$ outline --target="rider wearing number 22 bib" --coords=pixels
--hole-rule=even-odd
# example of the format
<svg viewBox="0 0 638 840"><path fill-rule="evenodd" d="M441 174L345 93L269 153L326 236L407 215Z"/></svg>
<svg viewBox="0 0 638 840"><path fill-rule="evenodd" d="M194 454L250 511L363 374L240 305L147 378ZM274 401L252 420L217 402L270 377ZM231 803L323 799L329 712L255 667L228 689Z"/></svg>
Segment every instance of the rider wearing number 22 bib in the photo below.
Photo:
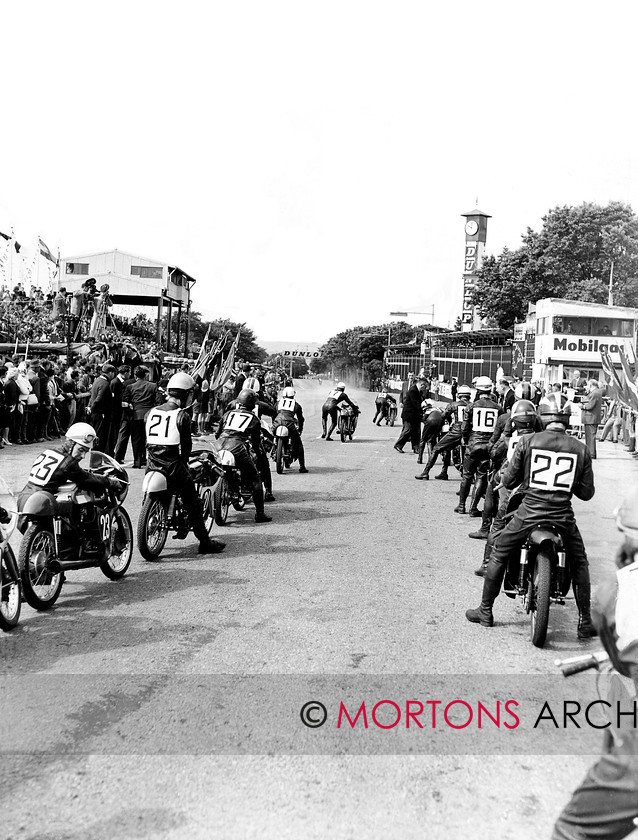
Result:
<svg viewBox="0 0 638 840"><path fill-rule="evenodd" d="M166 476L169 486L177 490L187 510L193 533L199 540L198 554L218 553L225 548L225 543L209 538L204 519L201 502L188 467L188 461L192 450L191 415L188 409L192 402L196 382L187 374L181 372L172 376L167 385L168 400L164 404L151 408L146 417L147 461L147 471L158 471Z"/></svg>
<svg viewBox="0 0 638 840"><path fill-rule="evenodd" d="M502 477L503 486L508 489L519 487L524 494L523 500L510 521L497 537L485 572L482 602L478 609L468 610L465 614L469 621L486 626L493 626L492 605L499 593L509 557L524 544L530 532L535 526L545 523L555 525L561 532L571 566L574 594L579 613L578 636L582 640L596 635L590 616L590 581L588 563L583 541L575 520L571 499L573 495L586 502L594 496L595 490L591 456L582 442L566 434L571 408L563 394L553 393L542 399L539 408L544 431L526 436L517 445L511 460Z"/></svg>

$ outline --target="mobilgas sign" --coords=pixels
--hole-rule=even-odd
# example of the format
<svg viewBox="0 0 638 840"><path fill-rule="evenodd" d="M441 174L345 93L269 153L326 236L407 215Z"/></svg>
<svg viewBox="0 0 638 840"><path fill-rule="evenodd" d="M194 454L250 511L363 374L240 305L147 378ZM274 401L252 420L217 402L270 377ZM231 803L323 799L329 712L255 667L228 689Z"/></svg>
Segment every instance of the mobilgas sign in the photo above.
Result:
<svg viewBox="0 0 638 840"><path fill-rule="evenodd" d="M596 337L558 334L536 335L536 343L535 362L543 364L553 361L590 362L600 362L600 351L604 350L617 357L621 346L632 362L634 358L634 339L629 337Z"/></svg>

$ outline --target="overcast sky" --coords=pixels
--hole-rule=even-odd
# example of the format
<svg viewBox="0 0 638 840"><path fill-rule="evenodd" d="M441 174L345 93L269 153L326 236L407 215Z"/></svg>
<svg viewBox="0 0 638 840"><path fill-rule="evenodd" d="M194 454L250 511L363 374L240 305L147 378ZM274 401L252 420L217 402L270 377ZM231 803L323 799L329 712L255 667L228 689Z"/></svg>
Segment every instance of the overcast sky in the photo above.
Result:
<svg viewBox="0 0 638 840"><path fill-rule="evenodd" d="M3 3L0 63L2 83L0 230L13 223L18 240L41 236L53 251L73 255L114 248L176 264L197 278L193 306L207 318L224 317L246 322L262 340L322 341L348 326L385 322L391 309L434 310L436 323L452 325L461 308L464 235L462 213L478 206L489 214L487 253L518 247L526 227L539 228L543 214L556 205L622 200L638 208L635 36L638 15L636 2L411 2L209 2Z"/></svg>

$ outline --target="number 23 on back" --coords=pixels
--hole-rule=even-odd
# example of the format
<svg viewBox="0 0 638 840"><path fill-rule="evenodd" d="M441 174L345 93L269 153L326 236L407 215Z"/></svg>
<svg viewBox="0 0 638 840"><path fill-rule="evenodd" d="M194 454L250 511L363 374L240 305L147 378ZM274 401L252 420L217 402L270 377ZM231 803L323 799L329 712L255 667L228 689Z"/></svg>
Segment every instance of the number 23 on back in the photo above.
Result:
<svg viewBox="0 0 638 840"><path fill-rule="evenodd" d="M559 452L537 449L532 449L531 454L529 488L536 490L542 490L550 492L570 492L574 483L577 461L576 453Z"/></svg>

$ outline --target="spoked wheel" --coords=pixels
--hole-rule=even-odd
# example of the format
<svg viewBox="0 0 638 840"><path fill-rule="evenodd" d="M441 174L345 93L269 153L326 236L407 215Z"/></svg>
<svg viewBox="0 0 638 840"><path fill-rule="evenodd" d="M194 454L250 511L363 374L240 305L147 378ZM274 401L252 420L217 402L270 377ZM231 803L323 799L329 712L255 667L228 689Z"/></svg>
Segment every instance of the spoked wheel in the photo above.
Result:
<svg viewBox="0 0 638 840"><path fill-rule="evenodd" d="M284 470L284 442L283 438L277 438L276 461L276 470L277 474L283 474Z"/></svg>
<svg viewBox="0 0 638 840"><path fill-rule="evenodd" d="M347 433L345 425L345 423L341 422L339 428L340 438L342 443L345 443L347 440Z"/></svg>
<svg viewBox="0 0 638 840"><path fill-rule="evenodd" d="M203 492L201 497L203 508L203 513L206 530L209 535L215 520L213 501L213 492L210 487L206 487Z"/></svg>
<svg viewBox="0 0 638 840"><path fill-rule="evenodd" d="M44 528L38 523L31 523L24 534L20 547L18 563L21 574L22 589L26 602L35 609L41 611L50 609L58 599L64 580L63 571L53 574L48 567L55 555L55 547L54 536L52 532Z"/></svg>
<svg viewBox="0 0 638 840"><path fill-rule="evenodd" d="M230 503L230 495L227 478L223 475L218 482L215 488L214 495L214 518L215 522L218 526L222 526L226 524Z"/></svg>
<svg viewBox="0 0 638 840"><path fill-rule="evenodd" d="M549 616L552 562L547 552L541 549L536 557L533 579L530 577L528 593L531 624L531 641L534 646L542 648L546 640Z"/></svg>
<svg viewBox="0 0 638 840"><path fill-rule="evenodd" d="M152 561L158 558L166 542L168 531L168 519L166 505L160 498L149 496L143 504L137 527L137 540L140 553L147 561Z"/></svg>
<svg viewBox="0 0 638 840"><path fill-rule="evenodd" d="M3 550L0 560L0 628L5 631L9 631L17 626L21 610L21 602L20 581L16 580L10 570L10 566L17 568L16 562L11 548L8 544ZM8 553L11 557L6 559Z"/></svg>
<svg viewBox="0 0 638 840"><path fill-rule="evenodd" d="M112 516L112 539L113 551L100 565L101 570L110 580L118 580L124 576L131 562L133 553L133 529L129 514L124 508L118 508Z"/></svg>

